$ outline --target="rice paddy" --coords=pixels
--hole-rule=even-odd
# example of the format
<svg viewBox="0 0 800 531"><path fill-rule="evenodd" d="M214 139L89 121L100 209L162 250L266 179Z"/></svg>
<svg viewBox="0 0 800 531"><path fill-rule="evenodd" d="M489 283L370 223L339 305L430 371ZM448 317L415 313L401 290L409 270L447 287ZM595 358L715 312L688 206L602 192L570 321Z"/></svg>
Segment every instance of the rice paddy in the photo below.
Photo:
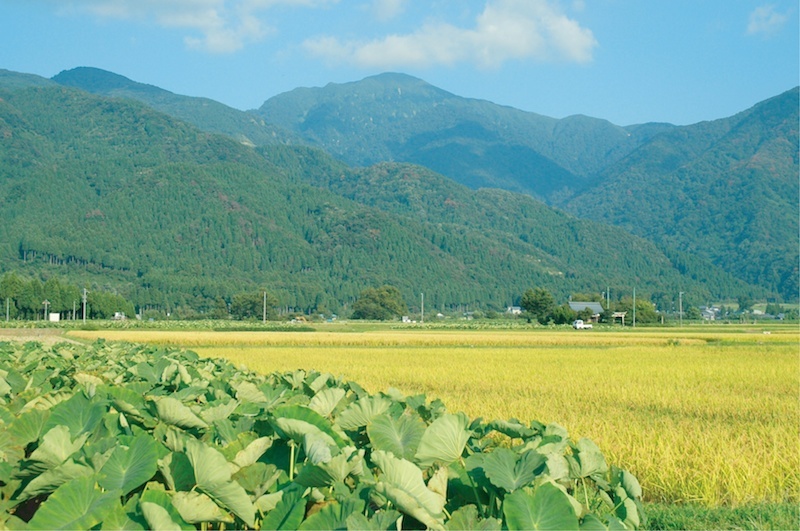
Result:
<svg viewBox="0 0 800 531"><path fill-rule="evenodd" d="M223 357L262 372L315 369L356 381L372 393L393 387L405 394L426 393L429 399L440 398L451 411L463 411L472 416L562 424L574 438L589 437L613 463L629 469L641 480L646 500L670 503L694 502L710 506L736 506L753 503L800 503L800 334L796 326L761 329L722 326L705 328L572 331L568 330L443 331L426 329L306 332L241 332L118 330L69 332L70 337L88 339L97 338L183 346L209 357Z"/></svg>

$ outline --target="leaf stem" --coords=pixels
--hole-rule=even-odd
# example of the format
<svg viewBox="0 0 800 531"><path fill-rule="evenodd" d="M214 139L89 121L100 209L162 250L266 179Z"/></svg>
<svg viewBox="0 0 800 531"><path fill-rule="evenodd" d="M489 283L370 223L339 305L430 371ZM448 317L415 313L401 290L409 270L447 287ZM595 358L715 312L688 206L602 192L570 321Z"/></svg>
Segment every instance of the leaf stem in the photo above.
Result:
<svg viewBox="0 0 800 531"><path fill-rule="evenodd" d="M294 440L289 440L290 452L290 459L289 478L292 482L294 477L295 459L295 444Z"/></svg>
<svg viewBox="0 0 800 531"><path fill-rule="evenodd" d="M587 511L591 509L589 505L587 489L585 479L584 477L581 477L582 487L583 485L585 503L586 509Z"/></svg>
<svg viewBox="0 0 800 531"><path fill-rule="evenodd" d="M468 478L473 491L480 514L485 518L488 516L479 498L479 494L476 486L472 478L469 474L466 468L466 464L463 457L459 457L460 463L464 468L466 474Z"/></svg>

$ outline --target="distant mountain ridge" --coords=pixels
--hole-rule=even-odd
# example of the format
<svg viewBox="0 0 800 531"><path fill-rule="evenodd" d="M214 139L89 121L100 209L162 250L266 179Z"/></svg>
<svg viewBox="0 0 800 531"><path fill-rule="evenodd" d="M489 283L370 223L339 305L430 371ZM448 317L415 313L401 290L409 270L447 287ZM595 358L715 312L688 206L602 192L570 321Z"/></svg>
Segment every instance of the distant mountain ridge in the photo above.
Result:
<svg viewBox="0 0 800 531"><path fill-rule="evenodd" d="M204 130L228 135L245 144L254 145L269 145L289 142L298 143L302 141L289 131L265 122L254 114L235 109L210 99L178 95L155 86L136 82L117 74L92 67L80 67L61 72L51 79L60 85L78 88L97 95L134 99L148 105L155 109L190 123Z"/></svg>
<svg viewBox="0 0 800 531"><path fill-rule="evenodd" d="M632 133L607 121L583 116L573 116L560 120L494 104L488 101L463 98L432 86L419 79L403 74L380 74L354 83L330 84L322 88L300 88L271 98L257 111L264 119L295 132L314 145L319 146L352 165L362 166L384 161L400 161L421 164L471 187L497 187L545 198L578 190L586 186L588 177L599 171L610 160L616 160L637 146L651 129L634 129Z"/></svg>
<svg viewBox="0 0 800 531"><path fill-rule="evenodd" d="M307 309L347 307L363 288L389 282L399 287L410 302L423 290L432 307L463 305L503 306L531 285L544 286L564 299L569 293L605 286L621 291L635 285L668 305L679 289L690 290L698 300L743 294L761 298L768 294L692 257L668 255L651 243L613 227L600 227L553 209L527 196L492 189L476 192L418 166L390 163L353 170L315 148L275 145L253 149L222 135L212 134L132 100L93 95L83 91L23 77L6 76L0 86L0 240L0 268L43 277L56 275L119 291L139 305L155 305L163 308L190 307L202 313L236 292L267 288L286 306Z"/></svg>

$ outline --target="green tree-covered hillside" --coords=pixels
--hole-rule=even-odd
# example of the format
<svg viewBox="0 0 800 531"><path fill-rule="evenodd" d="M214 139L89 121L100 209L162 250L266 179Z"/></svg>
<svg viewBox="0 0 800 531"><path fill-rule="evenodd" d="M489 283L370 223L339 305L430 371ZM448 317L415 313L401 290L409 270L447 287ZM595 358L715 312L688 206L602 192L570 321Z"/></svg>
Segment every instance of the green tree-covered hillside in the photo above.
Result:
<svg viewBox="0 0 800 531"><path fill-rule="evenodd" d="M617 225L660 244L685 251L714 263L743 280L780 293L787 300L796 300L800 289L798 282L799 240L798 167L798 87L730 118L683 127L661 134L606 171L596 185L564 204L574 214Z"/></svg>

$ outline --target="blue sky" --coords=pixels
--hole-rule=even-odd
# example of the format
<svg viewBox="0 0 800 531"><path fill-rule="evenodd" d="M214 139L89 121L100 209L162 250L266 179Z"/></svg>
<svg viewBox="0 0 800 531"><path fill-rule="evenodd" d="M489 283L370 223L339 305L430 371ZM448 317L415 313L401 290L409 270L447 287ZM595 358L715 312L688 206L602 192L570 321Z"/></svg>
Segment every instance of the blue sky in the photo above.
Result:
<svg viewBox="0 0 800 531"><path fill-rule="evenodd" d="M653 121L686 124L728 116L800 84L799 2L795 0L207 0L0 0L0 68L50 77L63 70L81 66L98 67L181 94L208 97L243 110L257 108L269 97L296 87L355 81L384 71L405 72L461 96L479 98L558 118L580 113L625 125Z"/></svg>

